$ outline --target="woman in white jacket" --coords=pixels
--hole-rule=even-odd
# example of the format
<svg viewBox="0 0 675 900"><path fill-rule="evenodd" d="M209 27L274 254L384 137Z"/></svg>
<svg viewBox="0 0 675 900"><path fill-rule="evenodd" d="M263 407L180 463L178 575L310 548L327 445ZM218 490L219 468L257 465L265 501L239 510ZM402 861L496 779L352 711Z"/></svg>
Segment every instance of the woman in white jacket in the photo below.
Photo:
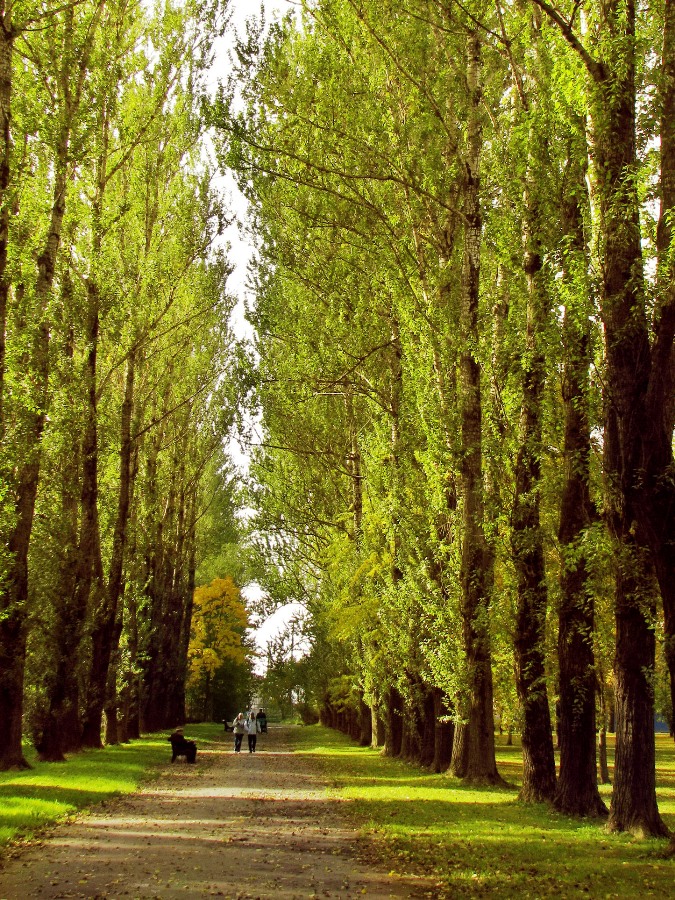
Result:
<svg viewBox="0 0 675 900"><path fill-rule="evenodd" d="M244 717L243 713L239 712L233 723L234 743L234 752L240 752L243 736L247 731L247 723Z"/></svg>
<svg viewBox="0 0 675 900"><path fill-rule="evenodd" d="M248 737L248 744L249 752L251 753L255 752L257 739L258 725L255 712L251 710L248 715L245 726Z"/></svg>

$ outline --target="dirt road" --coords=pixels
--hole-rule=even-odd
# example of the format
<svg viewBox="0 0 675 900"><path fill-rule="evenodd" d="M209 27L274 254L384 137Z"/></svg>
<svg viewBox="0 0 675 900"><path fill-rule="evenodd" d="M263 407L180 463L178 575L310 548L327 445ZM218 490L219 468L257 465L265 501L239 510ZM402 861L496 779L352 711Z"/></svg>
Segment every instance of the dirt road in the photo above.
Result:
<svg viewBox="0 0 675 900"><path fill-rule="evenodd" d="M54 829L44 841L5 861L0 873L1 900L54 900L58 898L200 898L204 897L251 898L390 898L430 896L431 886L419 880L396 878L358 859L365 848L346 819L344 805L328 797L317 763L312 757L292 754L289 728L272 728L259 742L261 752L234 754L229 741L202 752L196 767L180 761L166 769L159 780L138 793L120 798Z"/></svg>

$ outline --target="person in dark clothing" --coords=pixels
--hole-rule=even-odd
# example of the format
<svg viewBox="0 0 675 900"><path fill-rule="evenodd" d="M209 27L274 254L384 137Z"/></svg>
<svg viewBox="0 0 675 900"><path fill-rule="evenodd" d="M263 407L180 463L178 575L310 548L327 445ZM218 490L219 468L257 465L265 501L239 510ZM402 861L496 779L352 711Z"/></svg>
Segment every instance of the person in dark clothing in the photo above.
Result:
<svg viewBox="0 0 675 900"><path fill-rule="evenodd" d="M167 740L172 744L172 764L179 756L185 756L187 763L195 763L197 750L196 744L194 741L186 739L183 734L183 730L179 728L174 731Z"/></svg>
<svg viewBox="0 0 675 900"><path fill-rule="evenodd" d="M267 718L265 712L261 707L257 715L257 719L260 733L267 733Z"/></svg>
<svg viewBox="0 0 675 900"><path fill-rule="evenodd" d="M259 728L257 721L256 715L253 710L251 710L246 721L246 729L248 736L248 744L249 752L252 753L256 750L257 735Z"/></svg>

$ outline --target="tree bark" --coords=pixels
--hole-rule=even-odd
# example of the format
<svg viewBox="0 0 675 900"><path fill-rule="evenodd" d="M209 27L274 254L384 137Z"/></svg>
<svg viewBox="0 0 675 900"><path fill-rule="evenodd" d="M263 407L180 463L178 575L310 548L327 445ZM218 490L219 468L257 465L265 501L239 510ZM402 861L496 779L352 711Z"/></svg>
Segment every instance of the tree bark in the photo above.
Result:
<svg viewBox="0 0 675 900"><path fill-rule="evenodd" d="M137 550L137 516L138 504L130 502L129 530L130 536L127 556L130 561L128 582L130 586L124 597L128 665L122 676L121 700L120 741L135 739L140 736L140 686L138 656L138 634L137 587L140 581L139 564ZM139 441L132 439L131 485L136 485L139 461ZM138 433L138 411L135 418L137 423L132 426L132 435Z"/></svg>
<svg viewBox="0 0 675 900"><path fill-rule="evenodd" d="M601 312L604 326L606 361L605 420L605 465L607 520L617 551L615 610L617 637L615 660L617 741L614 789L608 827L657 836L667 833L656 804L654 758L653 701L650 680L654 665L654 645L651 614L654 604L653 585L649 574L652 564L662 590L666 615L671 603L673 560L675 483L672 478L672 407L673 335L675 331L675 298L672 290L660 297L655 322L655 339L650 347L641 243L640 214L636 180L636 9L634 1L611 0L599 6L593 42L597 57L591 56L569 26L556 20L565 37L579 54L588 71L592 135L591 148L597 186L601 272ZM661 161L670 173L674 132L672 119L673 11L670 1L664 8L664 95L660 98L662 113L668 117L662 128L666 139L666 154ZM533 0L553 19L556 13L542 0ZM667 183L662 197L669 211L673 204ZM651 560L644 560L644 545L649 545ZM669 622L675 628L675 615Z"/></svg>
<svg viewBox="0 0 675 900"><path fill-rule="evenodd" d="M494 557L485 537L482 459L482 412L480 366L478 358L478 316L480 281L480 254L482 238L482 218L480 208L480 165L482 146L481 108L482 102L481 73L481 45L478 33L473 33L467 39L467 78L469 94L469 108L463 193L464 239L460 307L460 329L463 349L460 357L461 477L463 535L461 569L463 638L469 682L468 752L465 779L472 783L499 783L495 754L492 673L488 610L491 597Z"/></svg>
<svg viewBox="0 0 675 900"><path fill-rule="evenodd" d="M525 240L523 267L527 282L526 350L523 359L522 394L519 434L519 447L515 468L515 491L511 516L511 552L517 581L517 612L514 644L516 653L516 685L523 712L522 742L523 760L523 780L520 796L521 800L536 802L553 799L556 786L553 738L545 668L545 634L548 599L546 580L543 532L540 517L543 399L546 380L546 362L543 344L543 337L549 314L550 300L543 276L541 200L534 179L536 134L531 132L524 190L525 200L524 228ZM524 90L521 95L526 112L530 112Z"/></svg>
<svg viewBox="0 0 675 900"><path fill-rule="evenodd" d="M364 747L371 746L373 738L372 720L371 709L366 703L361 693L359 696L359 738L358 736L359 745Z"/></svg>
<svg viewBox="0 0 675 900"><path fill-rule="evenodd" d="M398 757L401 751L403 728L403 701L401 696L397 689L392 686L388 690L385 696L385 741L383 749L384 756L394 757Z"/></svg>
<svg viewBox="0 0 675 900"><path fill-rule="evenodd" d="M650 677L656 659L653 627L654 586L648 571L650 567L635 536L644 504L644 437L653 429L645 414L651 355L647 330L638 199L633 173L636 165L635 106L635 6L614 0L605 7L603 26L607 29L604 59L591 93L592 141L598 187L603 268L601 311L605 328L606 380L605 468L606 475L608 523L617 548L617 565L615 611L617 636L615 661L617 733L615 779L609 822L610 829L657 835L668 833L658 813L655 790L653 700ZM615 45L620 38L624 52L610 56L609 44Z"/></svg>
<svg viewBox="0 0 675 900"><path fill-rule="evenodd" d="M54 187L49 229L44 245L37 259L37 275L35 287L35 324L27 360L27 369L32 385L31 408L22 412L20 430L16 437L22 441L22 457L13 491L16 522L8 541L10 563L0 595L0 721L4 722L0 734L0 769L26 765L21 746L23 707L23 684L25 664L28 591L28 556L40 470L42 437L48 404L49 352L50 333L47 318L60 243L65 206L68 148L68 128L62 128L55 163Z"/></svg>
<svg viewBox="0 0 675 900"><path fill-rule="evenodd" d="M385 730L384 723L379 713L380 708L380 704L374 702L371 707L372 729L372 739L371 746L374 748L383 748L385 744Z"/></svg>
<svg viewBox="0 0 675 900"><path fill-rule="evenodd" d="M607 751L607 730L605 725L601 725L598 734L598 752L599 774L599 780L601 784L611 784L609 773Z"/></svg>
<svg viewBox="0 0 675 900"><path fill-rule="evenodd" d="M159 668L162 619L162 604L161 579L163 544L163 523L159 508L157 481L158 458L161 436L156 431L151 440L147 456L144 492L147 512L145 527L146 534L145 569L142 580L144 585L145 603L148 612L139 643L140 654L143 658L140 697L140 731L154 731L162 727L157 701L157 685L161 678Z"/></svg>
<svg viewBox="0 0 675 900"><path fill-rule="evenodd" d="M454 723L450 721L439 721L443 717L450 716L450 710L445 701L443 693L439 688L433 688L434 712L434 722L435 726L434 737L434 754L430 767L432 772L437 773L444 772L449 768L451 760L454 735Z"/></svg>
<svg viewBox="0 0 675 900"><path fill-rule="evenodd" d="M12 203L9 191L11 170L11 153L12 149L11 128L12 77L14 42L16 35L11 15L12 5L3 4L0 16L0 139L1 143L0 148L0 441L5 437L4 381L6 362L6 327L9 292L9 280L7 274L7 258L9 238L10 211Z"/></svg>
<svg viewBox="0 0 675 900"><path fill-rule="evenodd" d="M419 758L419 764L424 767L428 767L433 763L435 752L436 718L436 707L434 694L434 690L428 685L422 682L420 686L422 691L422 700L423 704L420 737L421 744Z"/></svg>
<svg viewBox="0 0 675 900"><path fill-rule="evenodd" d="M588 582L588 568L583 546L583 535L595 517L590 494L590 456L591 448L588 406L590 356L589 305L582 301L581 310L575 310L573 304L565 309L563 328L565 355L563 375L563 394L565 425L563 454L565 471L558 535L563 557L558 639L560 709L559 722L560 766L554 806L567 815L590 816L606 816L608 811L598 792L595 741L596 718L595 709L596 677L593 647L594 621L594 597ZM586 156L584 139L583 146L571 146L563 190L562 221L567 244L565 255L565 280L569 283L571 291L588 291L586 250L580 201L586 194L583 161Z"/></svg>
<svg viewBox="0 0 675 900"><path fill-rule="evenodd" d="M638 546L628 547L628 541L624 538L621 557L617 559L616 588L616 726L615 777L610 809L609 828L615 831L628 831L639 836L665 836L669 833L658 812L655 790L655 759L654 704L652 684L655 656L655 635L651 625L656 613L655 595L656 587L645 551Z"/></svg>
<svg viewBox="0 0 675 900"><path fill-rule="evenodd" d="M196 559L195 509L196 499L191 496L186 514L179 517L179 529L187 531L184 546L180 545L177 553L178 571L175 589L180 595L180 623L178 640L173 651L173 660L169 664L175 667L175 675L169 701L169 724L176 723L182 724L185 720L185 686L187 675L188 652L195 585Z"/></svg>
<svg viewBox="0 0 675 900"><path fill-rule="evenodd" d="M181 631L184 621L185 588L183 571L185 566L184 551L185 492L183 487L185 479L184 465L175 458L173 464L175 475L175 489L171 493L172 500L169 505L168 522L172 531L172 539L165 555L166 573L164 580L166 587L163 621L163 635L161 655L161 665L164 672L164 710L161 727L172 727L182 723L175 719L181 717L181 711L177 709L178 684L182 679L180 652Z"/></svg>
<svg viewBox="0 0 675 900"><path fill-rule="evenodd" d="M455 724L450 766L450 771L452 775L458 778L464 778L467 770L468 762L468 725L464 723Z"/></svg>
<svg viewBox="0 0 675 900"><path fill-rule="evenodd" d="M123 583L123 571L132 484L132 454L131 421L133 409L135 370L135 355L131 353L128 360L120 423L120 471L117 515L114 528L112 553L107 583L103 591L97 591L98 602L94 609L92 624L92 652L88 683L88 690L83 727L83 745L89 747L101 747L101 731L103 710L106 698L110 660L114 649L115 635L119 641L119 629L115 629ZM98 583L102 583L103 575L97 556L95 576Z"/></svg>
<svg viewBox="0 0 675 900"><path fill-rule="evenodd" d="M60 532L63 548L59 563L57 594L53 611L54 621L49 651L53 668L46 676L45 707L38 717L38 733L34 735L34 743L42 761L63 761L65 751L75 750L80 747L81 731L79 704L79 670L77 664L82 636L82 618L77 615L74 602L78 560L78 526L81 456L81 434L74 429L61 451L61 464L57 467L61 474L61 523ZM62 297L65 310L71 308L72 286L68 271L62 278ZM65 356L71 365L74 355L74 335L71 327L65 343ZM65 391L75 391L72 377L64 386Z"/></svg>
<svg viewBox="0 0 675 900"><path fill-rule="evenodd" d="M673 342L675 331L675 261L671 248L675 207L675 2L666 0L664 7L662 60L658 99L661 112L660 133L660 213L657 228L657 307L655 317L655 338L652 345L652 361L647 399L646 424L649 430L644 435L645 502L638 507L642 528L651 550L664 607L664 650L670 678L671 705L675 711L675 552L675 465L672 439L675 422L675 348Z"/></svg>

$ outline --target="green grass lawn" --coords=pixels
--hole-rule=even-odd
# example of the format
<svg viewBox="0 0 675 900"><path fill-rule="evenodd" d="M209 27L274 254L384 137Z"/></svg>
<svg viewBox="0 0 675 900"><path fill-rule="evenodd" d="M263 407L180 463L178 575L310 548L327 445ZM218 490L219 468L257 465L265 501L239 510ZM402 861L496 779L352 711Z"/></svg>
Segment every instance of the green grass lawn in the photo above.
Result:
<svg viewBox="0 0 675 900"><path fill-rule="evenodd" d="M544 804L523 805L516 798L522 769L520 747L497 746L500 772L512 784L509 788L469 788L447 775L432 775L399 761L383 758L377 750L357 747L349 738L318 725L297 730L297 752L316 755L332 783L335 795L351 802L349 808L354 821L374 842L378 855L399 873L431 875L437 882L434 897L485 896L506 898L575 897L606 898L675 898L675 861L663 858L664 842L607 833L601 824L588 820L576 820L558 814ZM675 745L666 735L657 735L658 795L660 809L668 826L675 831ZM611 787L600 788L608 805Z"/></svg>
<svg viewBox="0 0 675 900"><path fill-rule="evenodd" d="M70 755L65 763L40 763L31 747L24 750L31 769L20 771L0 772L0 847L18 839L29 839L40 829L79 810L87 808L110 797L134 791L140 784L157 774L161 766L170 762L171 749L166 739L167 733L146 736L130 743ZM222 724L190 725L186 730L186 736L197 739L199 747L222 738Z"/></svg>

